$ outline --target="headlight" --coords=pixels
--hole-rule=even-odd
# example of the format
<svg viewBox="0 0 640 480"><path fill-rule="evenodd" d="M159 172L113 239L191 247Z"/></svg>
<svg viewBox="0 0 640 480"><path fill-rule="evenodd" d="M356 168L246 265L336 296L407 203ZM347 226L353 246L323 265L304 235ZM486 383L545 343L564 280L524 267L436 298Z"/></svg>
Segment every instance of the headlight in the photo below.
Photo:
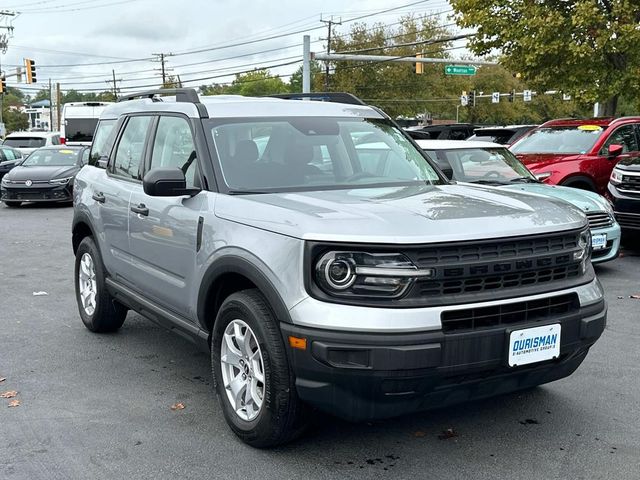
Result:
<svg viewBox="0 0 640 480"><path fill-rule="evenodd" d="M578 241L578 250L574 252L573 257L574 261L580 261L581 270L581 274L584 274L586 270L589 258L590 258L592 245L591 233L589 229L581 231Z"/></svg>
<svg viewBox="0 0 640 480"><path fill-rule="evenodd" d="M8 176L4 176L2 179L1 184L4 185L8 185L12 182L6 177Z"/></svg>
<svg viewBox="0 0 640 480"><path fill-rule="evenodd" d="M49 183L52 184L59 185L63 185L69 183L69 181L73 179L75 177L64 177L66 178L62 178L49 180Z"/></svg>
<svg viewBox="0 0 640 480"><path fill-rule="evenodd" d="M538 180L543 181L548 178L552 175L552 172L539 172L541 173L536 173L535 176Z"/></svg>
<svg viewBox="0 0 640 480"><path fill-rule="evenodd" d="M434 269L419 269L407 258L403 254L332 251L321 256L315 266L315 281L329 295L341 297L387 297L395 298L400 297L417 278L429 278L435 275Z"/></svg>
<svg viewBox="0 0 640 480"><path fill-rule="evenodd" d="M602 204L606 212L613 218L615 218L614 214L614 210L613 207L609 201L605 198L603 198Z"/></svg>
<svg viewBox="0 0 640 480"><path fill-rule="evenodd" d="M610 178L610 183L614 184L615 185L622 183L623 179L623 173L615 167L612 171Z"/></svg>

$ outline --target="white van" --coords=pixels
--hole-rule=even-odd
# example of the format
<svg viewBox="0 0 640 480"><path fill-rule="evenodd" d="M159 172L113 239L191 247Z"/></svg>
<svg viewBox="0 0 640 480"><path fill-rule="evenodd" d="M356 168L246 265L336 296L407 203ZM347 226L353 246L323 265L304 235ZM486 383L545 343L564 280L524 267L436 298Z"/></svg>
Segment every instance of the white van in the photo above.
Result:
<svg viewBox="0 0 640 480"><path fill-rule="evenodd" d="M64 104L61 117L61 143L71 145L90 145L92 141L94 133L99 117L103 110L114 102L96 102L73 102Z"/></svg>

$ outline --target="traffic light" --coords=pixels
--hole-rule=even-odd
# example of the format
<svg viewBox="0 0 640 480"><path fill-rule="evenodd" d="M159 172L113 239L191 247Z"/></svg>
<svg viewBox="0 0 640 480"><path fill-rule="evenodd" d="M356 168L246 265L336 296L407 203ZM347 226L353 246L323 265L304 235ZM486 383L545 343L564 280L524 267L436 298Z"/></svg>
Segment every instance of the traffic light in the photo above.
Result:
<svg viewBox="0 0 640 480"><path fill-rule="evenodd" d="M423 68L424 64L419 62L417 62L415 63L414 72L417 74L423 74ZM416 53L416 58L421 59L419 58L423 58L423 54L422 53L418 53L417 55Z"/></svg>
<svg viewBox="0 0 640 480"><path fill-rule="evenodd" d="M36 68L35 61L31 59L24 59L26 75L26 80L28 84L35 83L37 83L36 74Z"/></svg>
<svg viewBox="0 0 640 480"><path fill-rule="evenodd" d="M0 94L4 95L7 91L6 79L3 75L0 80Z"/></svg>
<svg viewBox="0 0 640 480"><path fill-rule="evenodd" d="M470 91L468 95L468 101L467 105L475 107L476 105L476 91L474 90L475 91Z"/></svg>

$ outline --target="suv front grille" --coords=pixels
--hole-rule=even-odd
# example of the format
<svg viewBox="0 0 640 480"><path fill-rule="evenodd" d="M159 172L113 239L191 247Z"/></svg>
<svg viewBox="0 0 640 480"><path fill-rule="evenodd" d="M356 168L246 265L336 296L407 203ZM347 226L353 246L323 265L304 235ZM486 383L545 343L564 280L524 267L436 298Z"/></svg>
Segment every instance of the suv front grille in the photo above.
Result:
<svg viewBox="0 0 640 480"><path fill-rule="evenodd" d="M573 293L565 295L514 303L449 311L445 311L441 315L442 328L445 333L499 326L507 326L535 322L539 322L576 311L580 308L577 294Z"/></svg>
<svg viewBox="0 0 640 480"><path fill-rule="evenodd" d="M640 175L623 175L620 183L615 187L619 190L625 192L636 192L640 193Z"/></svg>
<svg viewBox="0 0 640 480"><path fill-rule="evenodd" d="M579 277L582 273L579 263L573 260L573 252L577 251L579 232L574 231L569 233L486 241L470 242L429 247L421 247L405 252L418 267L434 269L434 276L417 282L409 296L433 299L446 295L489 292L498 290L537 286Z"/></svg>
<svg viewBox="0 0 640 480"><path fill-rule="evenodd" d="M625 228L640 229L640 214L624 213L616 212L616 218L621 227Z"/></svg>
<svg viewBox="0 0 640 480"><path fill-rule="evenodd" d="M603 228L609 227L613 225L613 220L609 214L605 212L585 212L588 219L590 229L594 229Z"/></svg>

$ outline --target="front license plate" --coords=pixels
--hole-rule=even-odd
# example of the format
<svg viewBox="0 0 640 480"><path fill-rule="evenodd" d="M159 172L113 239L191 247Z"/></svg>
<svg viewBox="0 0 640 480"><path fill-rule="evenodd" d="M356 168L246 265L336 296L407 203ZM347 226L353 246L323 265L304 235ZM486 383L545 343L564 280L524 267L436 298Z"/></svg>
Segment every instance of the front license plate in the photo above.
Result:
<svg viewBox="0 0 640 480"><path fill-rule="evenodd" d="M606 248L607 240L607 235L605 234L598 234L592 236L592 246L593 250L600 250Z"/></svg>
<svg viewBox="0 0 640 480"><path fill-rule="evenodd" d="M531 328L527 329L512 331L510 335L508 355L508 363L510 367L525 365L552 359L557 358L560 353L560 344L561 324L554 324L545 326Z"/></svg>

